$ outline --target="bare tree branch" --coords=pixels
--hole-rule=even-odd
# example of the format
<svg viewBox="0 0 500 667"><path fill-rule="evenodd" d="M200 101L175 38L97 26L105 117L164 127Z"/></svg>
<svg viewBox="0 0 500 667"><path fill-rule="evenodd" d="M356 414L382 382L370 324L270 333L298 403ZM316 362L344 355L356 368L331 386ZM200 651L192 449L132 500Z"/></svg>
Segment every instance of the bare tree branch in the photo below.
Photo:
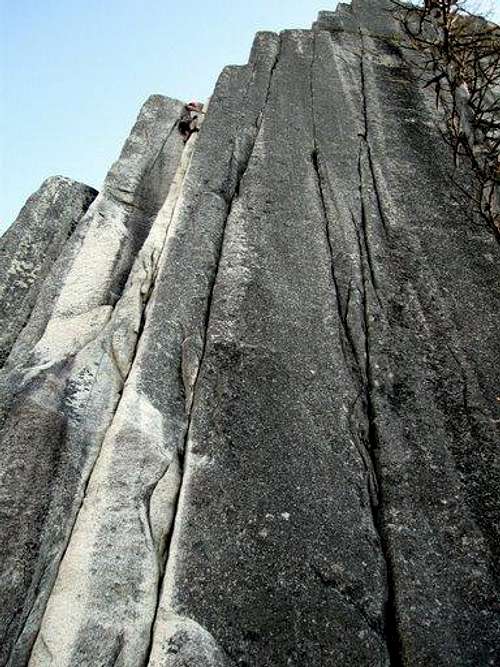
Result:
<svg viewBox="0 0 500 667"><path fill-rule="evenodd" d="M455 167L465 160L471 164L473 172L473 193L460 189L472 199L480 216L487 222L500 242L500 28L482 17L473 14L473 3L468 0L425 0L422 6L410 5L398 0L392 0L394 7L393 13L399 22L409 47L420 54L420 67L426 80L424 87L434 87L437 107L443 111L446 123L446 132L442 134L452 150Z"/></svg>

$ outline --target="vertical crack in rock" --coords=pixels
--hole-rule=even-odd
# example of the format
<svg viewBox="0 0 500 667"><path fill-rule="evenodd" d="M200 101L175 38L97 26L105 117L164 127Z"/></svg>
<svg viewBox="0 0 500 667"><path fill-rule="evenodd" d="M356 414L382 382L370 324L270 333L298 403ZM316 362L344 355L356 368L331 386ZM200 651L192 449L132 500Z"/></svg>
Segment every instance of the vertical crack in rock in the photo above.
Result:
<svg viewBox="0 0 500 667"><path fill-rule="evenodd" d="M313 166L316 177L319 196L324 220L325 220L325 232L330 258L329 264L331 277L335 293L335 299L339 321L339 327L341 328L340 339L344 356L347 360L348 356L345 347L346 340L348 344L350 353L354 358L359 367L359 361L357 355L356 348L347 321L348 310L343 311L340 300L340 294L339 287L334 267L332 242L328 224L327 210L326 205L321 177L321 168L319 162L319 156L315 133L315 129L313 129L314 147L311 156Z"/></svg>
<svg viewBox="0 0 500 667"><path fill-rule="evenodd" d="M365 195L363 183L364 179L363 174L363 155L365 151L363 150L366 145L365 140L361 138L359 147L358 160L359 190L362 236L362 245L363 245L370 275L370 281L373 287L373 291L380 306L380 298L378 292L378 281L376 276L369 237L368 221L367 216Z"/></svg>
<svg viewBox="0 0 500 667"><path fill-rule="evenodd" d="M369 132L368 103L366 85L366 76L365 67L366 51L363 32L360 29L360 37L361 51L359 59L362 103L363 121L364 129L361 136L366 145L367 157L367 161L370 173L374 192L377 204L378 212L383 229L386 235L388 232L388 227L383 209L373 161Z"/></svg>
<svg viewBox="0 0 500 667"><path fill-rule="evenodd" d="M147 177L153 170L156 166L158 162L161 158L167 146L168 141L174 132L178 132L178 124L174 123L166 135L155 157L148 166L145 170L144 177Z"/></svg>
<svg viewBox="0 0 500 667"><path fill-rule="evenodd" d="M366 150L375 192L377 193L376 182L370 155L368 105L365 74L365 50L363 33L360 29L361 54L360 59L360 74L364 129L364 135L361 139L358 164L360 182L359 187L363 237L366 260L370 276L368 280L365 262L361 261L361 267L363 291L362 300L365 353L365 387L364 392L365 406L368 424L367 447L373 473L374 490L370 489L370 496L374 526L379 536L380 546L385 560L387 576L387 598L385 610L385 635L392 667L397 667L402 664L401 643L397 624L395 581L392 565L390 546L386 538L383 513L383 490L380 483L381 475L378 451L380 447L376 423L376 414L373 402L373 394L375 383L373 376L370 344L371 322L380 321L380 317L375 318L370 311L369 301L370 285L381 309L381 303L378 294L368 237L367 215L363 182L362 157L362 145L366 144ZM379 215L385 229L379 196L376 194Z"/></svg>
<svg viewBox="0 0 500 667"><path fill-rule="evenodd" d="M191 397L188 401L187 421L182 448L177 451L179 464L180 482L177 492L174 508L173 518L166 538L165 557L162 567L162 572L157 589L157 596L154 615L151 624L149 644L143 664L145 666L149 664L153 650L155 625L160 605L164 579L170 557L174 534L179 528L179 505L185 479L185 472L188 461L189 450L188 446L189 434L195 402L197 385L206 347L206 340L214 289L220 264L220 260L227 224L231 209L233 198L229 202L218 251L217 266L209 291L205 311L202 341L202 347L200 359L191 388ZM240 183L246 169L244 168L236 183L235 197L238 196Z"/></svg>
<svg viewBox="0 0 500 667"><path fill-rule="evenodd" d="M360 135L360 141L358 157L359 193L359 197L361 209L361 224L363 232L363 244L365 248L366 254L371 280L375 294L378 300L378 285L374 269L369 239L368 225L363 184L363 154L365 151L370 165L371 163L369 156L370 151L369 134L368 105L365 76L365 51L364 38L361 29L359 34L361 51L359 59L360 73L360 87L362 106L362 111L363 131ZM372 181L374 178L374 174L372 170ZM374 189L376 189L375 182Z"/></svg>
<svg viewBox="0 0 500 667"><path fill-rule="evenodd" d="M240 186L246 172L261 125L263 115L269 96L273 74L279 58L279 52L270 71L270 77L263 106L259 112L255 124L256 129L252 144L249 148L244 162L238 165L237 177L234 192L230 198L223 197L227 205L221 238L217 251L217 266L210 286L205 309L201 351L200 358L191 389L192 397L188 404L187 422L182 450L178 451L182 481L179 490L178 499L181 494L188 453L188 446L189 434L195 401L196 390L206 349L206 343L214 292L216 286L228 220L231 214L233 203L240 195ZM176 511L169 536L167 542L165 570L168 557L170 543L177 519L177 511ZM176 509L179 505L177 498ZM230 158L232 163L234 154Z"/></svg>
<svg viewBox="0 0 500 667"><path fill-rule="evenodd" d="M264 112L267 106L271 90L271 86L276 68L278 64L280 57L282 45L281 35L278 42L278 47L275 59L273 64L269 72L269 76L267 88L262 106L256 118L255 124L256 132L254 140L254 145L257 138L262 122ZM256 65L254 64L254 70Z"/></svg>
<svg viewBox="0 0 500 667"><path fill-rule="evenodd" d="M372 367L370 344L370 315L367 279L364 263L361 264L363 287L363 304L365 355L365 374L366 382L363 394L368 425L367 442L366 447L371 463L372 476L368 478L373 481L373 487L368 487L374 526L378 534L380 545L386 566L387 580L387 595L384 626L386 640L392 667L397 667L402 664L401 651L401 645L398 630L396 607L395 581L393 571L389 544L385 535L383 515L383 490L380 484L381 475L378 451L379 443L376 421L376 415L372 398L374 383Z"/></svg>
<svg viewBox="0 0 500 667"><path fill-rule="evenodd" d="M157 590L157 597L155 611L151 626L149 645L146 654L146 658L143 664L148 665L151 661L154 646L156 622L160 608L165 579L172 554L172 547L175 535L180 529L181 516L179 511L181 499L184 491L186 476L186 470L189 465L189 439L193 413L195 409L196 395L206 350L207 338L214 294L218 277L226 234L227 226L232 210L234 202L239 198L241 185L246 174L261 127L265 109L268 102L275 71L280 57L281 41L280 37L277 54L269 71L269 78L267 88L262 106L256 116L255 130L252 134L251 143L247 145L243 160L238 160L234 190L228 198L225 193L220 193L227 205L220 241L217 250L217 262L215 271L211 280L205 308L202 336L201 351L198 365L191 386L191 396L187 402L186 424L182 448L177 451L181 478L176 499L172 522L166 539L165 558L161 577ZM230 159L231 164L234 157L234 145Z"/></svg>
<svg viewBox="0 0 500 667"><path fill-rule="evenodd" d="M349 344L351 353L357 364L358 376L361 386L350 408L350 414L354 411L357 402L363 397L368 424L367 443L366 447L361 444L363 451L358 450L366 470L369 500L374 528L378 536L381 551L384 559L387 578L387 599L384 611L384 625L382 632L386 642L392 667L397 667L401 664L398 643L393 636L396 630L393 606L394 591L389 552L381 524L379 479L375 417L371 397L371 393L373 382L370 364L369 329L369 319L367 289L364 256L369 267L372 290L378 300L374 271L371 260L367 238L368 231L367 227L364 194L362 189L361 150L358 161L358 168L360 179L360 201L364 242L364 253L358 227L353 219L358 240L363 290L361 295L362 301L364 340L364 368L361 367L360 358L347 319L349 292L353 289L350 283L344 313L341 306L339 288L335 273L332 241L330 232L328 211L323 190L322 176L316 130L314 84L314 66L316 54L316 33L313 38L313 53L310 78L311 86L311 101L313 136L313 146L312 159L325 227L325 232L329 254L330 270L340 324L344 335ZM363 139L367 142L368 128L368 119L363 68L362 66L362 85L363 117L365 132ZM369 626L373 628L373 622L362 612ZM341 333L342 347L344 351L343 337Z"/></svg>
<svg viewBox="0 0 500 667"><path fill-rule="evenodd" d="M383 633L387 646L392 667L398 667L401 663L401 652L396 620L394 583L389 546L385 537L381 511L382 495L379 482L380 476L378 454L378 440L372 396L374 384L371 367L370 338L370 321L369 292L374 295L380 309L381 304L377 289L378 285L368 239L369 234L362 168L363 146L365 146L377 203L378 212L386 232L381 203L377 189L369 143L369 127L364 64L364 51L363 36L360 32L362 48L360 60L360 70L363 130L360 139L360 145L358 158L359 194L361 217L361 231L353 217L353 222L358 242L362 283L362 321L364 337L364 368L361 367L360 357L346 318L348 310L349 294L344 312L341 307L338 282L335 273L332 242L329 225L329 217L323 189L322 173L316 131L314 96L314 65L316 53L316 34L313 43L313 55L311 67L311 94L313 137L312 159L325 226L325 233L330 256L330 269L340 323L345 339L349 342L350 352L356 361L361 385L359 392L350 409L352 414L359 399L363 398L368 427L362 447L364 451L360 451L360 456L365 466L373 525L377 534L385 565L387 580L387 599L385 604ZM349 284L349 292L353 289Z"/></svg>
<svg viewBox="0 0 500 667"><path fill-rule="evenodd" d="M325 234L330 258L329 265L332 282L334 287L336 304L340 328L341 326L340 340L344 357L348 361L348 355L345 348L345 342L349 347L349 354L354 360L357 371L361 373L360 363L355 343L347 320L348 314L349 299L347 300L345 309L343 311L340 296L340 289L335 270L333 254L333 245L330 232L327 209L323 187L322 174L317 137L315 111L314 74L314 65L316 57L316 44L317 34L313 33L313 41L310 77L311 109L313 147L311 155L312 163L316 177L317 185L323 216L325 223ZM351 294L349 288L348 296Z"/></svg>
<svg viewBox="0 0 500 667"><path fill-rule="evenodd" d="M186 439L182 450L178 450L174 456L177 456L178 470L180 481L178 485L173 510L173 514L168 531L165 537L165 544L159 579L156 591L156 598L155 605L150 627L148 645L141 663L141 667L147 667L150 661L154 643L154 634L156 622L160 608L163 582L167 568L173 537L178 519L179 506L184 480L184 475L186 463ZM191 419L192 402L189 408L188 421ZM192 390L194 391L196 383L196 379Z"/></svg>

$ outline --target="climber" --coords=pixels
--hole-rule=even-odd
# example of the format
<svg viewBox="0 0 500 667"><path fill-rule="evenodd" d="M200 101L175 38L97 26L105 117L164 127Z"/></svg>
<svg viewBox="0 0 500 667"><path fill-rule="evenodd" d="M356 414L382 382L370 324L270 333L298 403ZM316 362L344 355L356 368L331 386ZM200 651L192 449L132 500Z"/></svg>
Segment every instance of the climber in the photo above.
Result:
<svg viewBox="0 0 500 667"><path fill-rule="evenodd" d="M194 114L204 113L203 104L195 101L192 101L185 105L180 119L178 125L179 131L183 138L185 144L188 141L192 134L199 131L198 124L198 115Z"/></svg>
<svg viewBox="0 0 500 667"><path fill-rule="evenodd" d="M430 13L435 13L439 17L444 9L448 13L452 12L455 5L457 5L457 0L448 0L443 4L442 0L424 0L424 10Z"/></svg>

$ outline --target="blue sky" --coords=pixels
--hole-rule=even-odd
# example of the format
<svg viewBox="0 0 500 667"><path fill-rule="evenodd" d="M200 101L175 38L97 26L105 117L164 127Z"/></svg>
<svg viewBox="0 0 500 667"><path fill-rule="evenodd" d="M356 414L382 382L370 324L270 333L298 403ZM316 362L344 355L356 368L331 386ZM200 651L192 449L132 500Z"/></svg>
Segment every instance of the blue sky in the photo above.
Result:
<svg viewBox="0 0 500 667"><path fill-rule="evenodd" d="M212 92L217 76L226 64L243 64L246 60L256 31L310 26L320 9L333 9L337 3L331 0L96 0L0 0L0 233L13 221L27 197L50 175L62 174L99 188L108 168L117 156L142 103L151 93L160 93L181 99L204 99ZM500 20L499 0L495 0L497 16Z"/></svg>

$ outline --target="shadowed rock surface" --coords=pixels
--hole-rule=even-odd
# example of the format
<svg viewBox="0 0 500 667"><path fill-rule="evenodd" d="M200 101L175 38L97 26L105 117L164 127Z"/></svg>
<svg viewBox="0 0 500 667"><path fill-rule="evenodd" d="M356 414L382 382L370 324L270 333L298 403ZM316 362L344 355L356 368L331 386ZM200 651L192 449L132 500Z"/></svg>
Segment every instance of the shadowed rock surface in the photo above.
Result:
<svg viewBox="0 0 500 667"><path fill-rule="evenodd" d="M199 133L184 145L176 126L183 104L157 95L149 99L100 193L59 255L43 285L29 321L17 339L0 378L2 402L0 520L2 665L170 667L422 665L487 666L500 662L499 553L500 456L498 448L499 344L498 340L499 248L493 236L476 221L468 201L448 185L454 161L439 132L440 118L414 67L403 56L401 37L384 1L353 0L319 16L312 29L257 34L248 65L227 67L220 76ZM459 176L466 185L470 175L463 166Z"/></svg>

